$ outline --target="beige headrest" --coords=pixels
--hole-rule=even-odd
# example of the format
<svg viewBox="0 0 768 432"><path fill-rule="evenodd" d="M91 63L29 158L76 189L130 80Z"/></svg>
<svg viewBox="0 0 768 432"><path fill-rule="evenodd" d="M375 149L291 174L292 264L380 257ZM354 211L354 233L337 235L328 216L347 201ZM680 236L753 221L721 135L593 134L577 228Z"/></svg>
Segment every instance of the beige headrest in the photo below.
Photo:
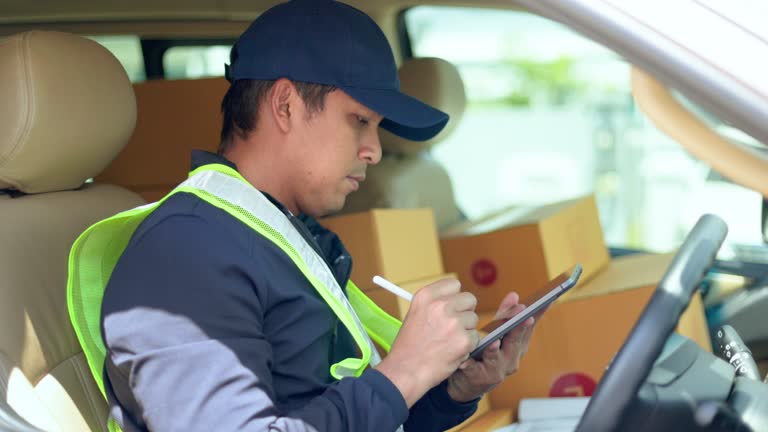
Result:
<svg viewBox="0 0 768 432"><path fill-rule="evenodd" d="M437 58L414 58L404 63L399 70L399 76L401 83L401 91L449 114L450 119L447 125L438 135L431 139L423 142L417 142L406 140L383 130L380 133L382 148L385 153L394 154L411 155L427 149L444 139L450 134L459 123L463 115L466 104L466 96L463 82L456 67L447 61Z"/></svg>
<svg viewBox="0 0 768 432"><path fill-rule="evenodd" d="M42 31L33 31L12 36L0 41L0 188L11 188L27 193L35 193L74 189L82 185L84 181L98 174L118 153L131 136L136 121L136 107L132 86L122 66L110 52L94 41L65 33Z"/></svg>

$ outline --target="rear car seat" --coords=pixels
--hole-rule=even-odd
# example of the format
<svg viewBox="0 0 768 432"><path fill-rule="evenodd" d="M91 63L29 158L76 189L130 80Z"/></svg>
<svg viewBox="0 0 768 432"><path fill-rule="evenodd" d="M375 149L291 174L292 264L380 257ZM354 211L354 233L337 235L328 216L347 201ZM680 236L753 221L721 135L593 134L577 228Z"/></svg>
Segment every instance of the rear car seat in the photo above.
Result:
<svg viewBox="0 0 768 432"><path fill-rule="evenodd" d="M117 186L85 182L100 173L115 157L129 139L135 125L136 108L133 90L124 69L111 53L92 40L57 32L33 31L12 36L0 41L0 191L0 295L0 390L3 394L0 409L10 407L27 421L44 430L71 431L106 431L108 406L93 379L70 321L66 301L67 262L70 247L79 234L96 221L144 203L138 195Z"/></svg>
<svg viewBox="0 0 768 432"><path fill-rule="evenodd" d="M402 91L450 114L450 120L445 129L435 137L425 142L408 141L380 129L380 134L383 156L380 164L369 167L366 180L360 185L360 189L348 196L343 213L349 213L378 208L433 208L438 229L443 230L463 220L464 216L456 204L451 180L445 168L429 154L429 150L449 136L460 122L466 105L466 97L463 82L455 66L442 59L434 58L415 58L404 63L399 70Z"/></svg>

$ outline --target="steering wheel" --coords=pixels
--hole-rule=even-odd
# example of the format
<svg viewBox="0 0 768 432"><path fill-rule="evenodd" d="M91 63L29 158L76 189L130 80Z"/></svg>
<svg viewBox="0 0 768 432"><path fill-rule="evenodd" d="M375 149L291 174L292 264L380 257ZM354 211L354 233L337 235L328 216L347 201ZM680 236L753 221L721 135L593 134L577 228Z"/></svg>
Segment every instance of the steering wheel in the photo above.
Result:
<svg viewBox="0 0 768 432"><path fill-rule="evenodd" d="M680 316L689 303L705 273L712 263L727 233L727 226L723 220L713 215L703 215L686 238L624 344L605 373L592 397L577 428L577 432L617 431L621 425L621 418L634 399L661 352L667 340L676 327Z"/></svg>

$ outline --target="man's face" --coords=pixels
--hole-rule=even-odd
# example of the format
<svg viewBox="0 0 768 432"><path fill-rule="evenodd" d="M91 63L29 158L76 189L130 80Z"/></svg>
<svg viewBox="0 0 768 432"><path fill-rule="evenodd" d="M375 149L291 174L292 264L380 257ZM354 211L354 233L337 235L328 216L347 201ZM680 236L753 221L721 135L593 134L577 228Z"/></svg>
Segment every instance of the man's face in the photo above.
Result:
<svg viewBox="0 0 768 432"><path fill-rule="evenodd" d="M297 126L291 142L294 166L293 187L296 204L300 212L317 217L341 210L348 194L357 190L361 181L365 180L367 165L379 163L381 156L381 148L377 129L382 117L356 101L341 90L336 90L326 95L324 110L308 115L304 107L302 121L296 122Z"/></svg>

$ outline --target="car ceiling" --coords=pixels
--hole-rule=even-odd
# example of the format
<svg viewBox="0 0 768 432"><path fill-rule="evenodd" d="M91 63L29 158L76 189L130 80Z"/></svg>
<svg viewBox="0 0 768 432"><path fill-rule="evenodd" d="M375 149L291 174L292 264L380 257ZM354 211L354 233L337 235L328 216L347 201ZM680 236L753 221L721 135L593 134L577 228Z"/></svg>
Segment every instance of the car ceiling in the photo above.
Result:
<svg viewBox="0 0 768 432"><path fill-rule="evenodd" d="M126 33L157 37L192 36L215 37L236 37L252 19L264 10L279 2L274 0L4 0L0 3L0 36L36 28L43 28L85 34L113 34ZM589 9L605 2L589 2L585 0L422 0L343 0L365 11L377 21L392 42L396 37L398 12L412 6L421 5L443 5L506 8L528 7L541 13L594 36L636 64L646 67L669 84L677 88L763 142L768 142L768 128L762 120L768 107L768 102L755 92L746 95L753 99L735 98L738 88L728 76L721 89L692 88L685 78L690 75L685 62L664 60L657 49L638 51L638 46L642 46L642 32L632 35L620 27L611 34L603 27L612 23L596 23ZM696 83L709 83L714 75L710 72L710 76L699 79ZM724 101L738 100L739 104L727 105Z"/></svg>
<svg viewBox="0 0 768 432"><path fill-rule="evenodd" d="M38 28L84 34L135 34L146 37L234 37L241 33L251 20L270 7L281 2L274 0L54 0L1 0L0 5L0 36ZM446 5L516 9L515 5L506 0L416 0L343 0L364 11L374 18L391 39L396 28L395 21L399 11L418 5Z"/></svg>
<svg viewBox="0 0 768 432"><path fill-rule="evenodd" d="M30 22L95 21L129 21L153 19L218 20L250 20L266 9L280 2L273 0L84 0L3 0L0 4L0 23L4 24ZM443 0L439 1L429 0L416 1L396 0L345 0L345 2L367 12L379 14L395 11L416 5L428 4L477 6L484 7L510 7L510 2L501 0L469 1Z"/></svg>

